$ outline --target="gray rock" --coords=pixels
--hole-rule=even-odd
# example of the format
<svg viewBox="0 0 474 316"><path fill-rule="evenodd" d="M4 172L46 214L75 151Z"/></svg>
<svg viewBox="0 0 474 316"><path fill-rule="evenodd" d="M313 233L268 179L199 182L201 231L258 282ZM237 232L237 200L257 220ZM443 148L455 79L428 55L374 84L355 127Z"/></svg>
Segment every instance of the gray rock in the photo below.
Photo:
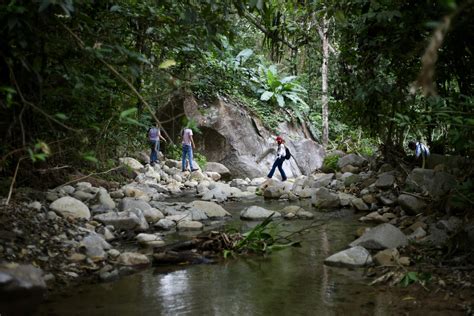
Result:
<svg viewBox="0 0 474 316"><path fill-rule="evenodd" d="M146 221L140 210L138 213L135 209L134 211L114 212L110 212L94 216L94 220L98 221L106 225L112 225L115 229L120 230L129 230L144 229L145 226L143 222L144 220L146 224Z"/></svg>
<svg viewBox="0 0 474 316"><path fill-rule="evenodd" d="M156 223L153 226L159 229L168 231L176 227L176 222L172 220L168 219L164 218L166 219L161 219Z"/></svg>
<svg viewBox="0 0 474 316"><path fill-rule="evenodd" d="M123 158L119 158L120 163L134 170L138 171L143 169L144 167L140 162L133 158L129 157L125 157Z"/></svg>
<svg viewBox="0 0 474 316"><path fill-rule="evenodd" d="M346 187L358 182L359 182L360 178L361 177L357 174L354 174L347 172L342 175L341 179Z"/></svg>
<svg viewBox="0 0 474 316"><path fill-rule="evenodd" d="M392 206L396 204L396 198L394 199L387 197L382 195L382 196L379 197L380 202L383 202L381 203L387 206Z"/></svg>
<svg viewBox="0 0 474 316"><path fill-rule="evenodd" d="M71 197L63 197L51 203L50 208L57 213L64 217L81 218L89 219L91 215L90 216L90 211L87 205L76 199Z"/></svg>
<svg viewBox="0 0 474 316"><path fill-rule="evenodd" d="M314 179L311 184L310 187L315 188L326 187L331 183L334 178L334 174L332 173L328 173L330 174L317 174L311 177ZM307 181L311 178L309 176Z"/></svg>
<svg viewBox="0 0 474 316"><path fill-rule="evenodd" d="M454 232L460 228L462 224L462 220L461 219L454 216L452 216L447 220L440 220L436 225L436 227L445 231L449 233Z"/></svg>
<svg viewBox="0 0 474 316"><path fill-rule="evenodd" d="M196 139L200 152L213 161L217 161L226 166L234 177L247 177L254 178L266 175L274 160L274 155L266 154L269 148L274 150L274 136L263 125L260 120L251 115L245 107L237 105L232 101L219 98L208 107L204 114L197 111L197 101L191 96L184 96L180 102L173 102L161 109L158 118L165 120L166 113L170 113L172 106L174 111L186 113L190 119L195 119L205 133L205 137L200 137ZM312 140L306 138L303 129L295 126L289 122L283 122L277 128L283 134L288 135L285 140L293 155L299 158L285 161L284 170L290 178L304 173L309 174L314 170L321 167L323 158L325 154L323 147ZM169 124L179 124L180 118L176 118L175 122Z"/></svg>
<svg viewBox="0 0 474 316"><path fill-rule="evenodd" d="M369 207L365 204L363 200L359 198L355 198L351 200L351 203L354 208L359 211L368 211L369 209Z"/></svg>
<svg viewBox="0 0 474 316"><path fill-rule="evenodd" d="M195 221L182 221L177 224L177 229L180 231L193 231L202 230L203 226L203 224L199 222Z"/></svg>
<svg viewBox="0 0 474 316"><path fill-rule="evenodd" d="M354 154L349 154L345 156L340 158L338 161L338 168L342 168L347 165L351 165L357 167L362 167L367 161L366 159L358 155Z"/></svg>
<svg viewBox="0 0 474 316"><path fill-rule="evenodd" d="M447 234L444 230L437 228L435 224L431 224L429 228L429 235L425 237L425 238L420 241L425 242L426 242L435 246L441 247L445 245L449 238Z"/></svg>
<svg viewBox="0 0 474 316"><path fill-rule="evenodd" d="M427 206L425 202L411 195L403 194L401 194L398 198L398 203L407 214L412 215L416 215L422 212L426 207Z"/></svg>
<svg viewBox="0 0 474 316"><path fill-rule="evenodd" d="M241 219L246 220L262 220L273 214L273 218L276 218L281 216L280 212L272 211L268 210L262 207L256 206L251 206L241 211L240 216Z"/></svg>
<svg viewBox="0 0 474 316"><path fill-rule="evenodd" d="M165 245L165 243L160 235L156 234L150 234L140 233L135 237L138 242L142 245L152 247L160 247Z"/></svg>
<svg viewBox="0 0 474 316"><path fill-rule="evenodd" d="M190 216L191 220L196 221L201 221L209 219L205 212L201 209L192 208L186 211Z"/></svg>
<svg viewBox="0 0 474 316"><path fill-rule="evenodd" d="M146 210L151 210L152 208L149 203L141 199L137 199L129 197L122 199L120 203L119 204L118 209L121 211L129 211L135 209L139 209L143 211Z"/></svg>
<svg viewBox="0 0 474 316"><path fill-rule="evenodd" d="M312 196L312 205L313 205L318 208L325 209L337 208L340 206L340 202L338 194L329 191L328 189L324 188L319 188L314 191L314 193Z"/></svg>
<svg viewBox="0 0 474 316"><path fill-rule="evenodd" d="M146 266L150 264L150 262L147 256L139 253L127 252L123 252L118 258L118 263L125 266Z"/></svg>
<svg viewBox="0 0 474 316"><path fill-rule="evenodd" d="M329 266L344 267L352 268L353 267L360 267L364 266L371 265L373 262L372 258L369 252L364 248L360 246L356 246L337 253L329 257L324 260L324 264Z"/></svg>
<svg viewBox="0 0 474 316"><path fill-rule="evenodd" d="M207 172L215 172L219 174L222 178L224 180L228 180L231 178L231 174L229 169L225 166L224 165L217 162L207 162L207 163L204 169Z"/></svg>
<svg viewBox="0 0 474 316"><path fill-rule="evenodd" d="M386 189L390 188L394 185L395 181L395 176L389 173L384 173L379 175L377 181L375 182L375 186L378 188L382 189Z"/></svg>
<svg viewBox="0 0 474 316"><path fill-rule="evenodd" d="M106 227L101 227L98 229L98 233L101 234L106 241L110 241L116 238L115 237L115 236L111 230L110 230Z"/></svg>
<svg viewBox="0 0 474 316"><path fill-rule="evenodd" d="M390 248L395 248L407 245L408 241L406 236L396 227L390 224L386 223L378 226L372 229L351 243L350 244L351 247L357 246L361 246L367 249L374 249L374 250Z"/></svg>
<svg viewBox="0 0 474 316"><path fill-rule="evenodd" d="M219 218L227 216L231 216L232 215L219 205L215 203L211 202L201 201L196 200L186 205L189 208L195 208L195 209L203 211L209 218Z"/></svg>
<svg viewBox="0 0 474 316"><path fill-rule="evenodd" d="M107 257L107 253L104 251L112 248L110 244L108 244L102 236L98 234L94 233L90 233L89 235L84 238L81 242L80 246L86 248L86 254L93 262L104 261Z"/></svg>
<svg viewBox="0 0 474 316"><path fill-rule="evenodd" d="M91 202L91 203L98 204L109 210L113 210L116 206L114 202L109 194L106 189L102 188L99 188L99 190L94 198Z"/></svg>
<svg viewBox="0 0 474 316"><path fill-rule="evenodd" d="M33 315L36 305L42 301L47 288L46 283L43 277L43 272L42 270L31 265L21 265L14 263L9 263L0 265L0 299L1 313L7 315Z"/></svg>
<svg viewBox="0 0 474 316"><path fill-rule="evenodd" d="M356 197L350 194L339 192L338 193L339 198L340 202L340 205L344 207L347 206L351 205L351 201L354 199L356 199Z"/></svg>
<svg viewBox="0 0 474 316"><path fill-rule="evenodd" d="M451 189L455 187L457 183L455 177L445 172L439 172L429 169L414 168L410 174L407 178L406 183L408 187L416 190L419 192L428 192L432 197L436 197L444 195L450 192Z"/></svg>
<svg viewBox="0 0 474 316"><path fill-rule="evenodd" d="M35 211L40 211L42 206L40 202L36 201L30 203L26 206L30 209L37 210Z"/></svg>

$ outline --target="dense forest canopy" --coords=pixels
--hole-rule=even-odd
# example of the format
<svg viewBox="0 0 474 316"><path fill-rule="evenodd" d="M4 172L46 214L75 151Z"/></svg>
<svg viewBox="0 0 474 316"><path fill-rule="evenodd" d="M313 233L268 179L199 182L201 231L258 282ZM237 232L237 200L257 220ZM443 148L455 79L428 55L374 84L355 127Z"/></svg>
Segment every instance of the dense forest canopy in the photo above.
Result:
<svg viewBox="0 0 474 316"><path fill-rule="evenodd" d="M0 130L2 137L0 152L2 177L11 177L20 161L29 166L70 164L87 168L105 168L113 164L113 159L143 146L144 129L154 120L153 114L176 91L193 92L198 98L213 98L221 94L241 100L272 129L283 119L308 122L317 141L324 142L324 119L329 112L328 148L368 151L366 144L383 144L387 147L400 147L413 138L425 140L435 152L472 155L474 122L473 103L474 1L433 0L419 1L378 1L374 0L306 1L261 0L235 1L228 0L142 1L127 0L107 1L40 0L34 1L9 0L0 3ZM326 75L327 88L322 84Z"/></svg>

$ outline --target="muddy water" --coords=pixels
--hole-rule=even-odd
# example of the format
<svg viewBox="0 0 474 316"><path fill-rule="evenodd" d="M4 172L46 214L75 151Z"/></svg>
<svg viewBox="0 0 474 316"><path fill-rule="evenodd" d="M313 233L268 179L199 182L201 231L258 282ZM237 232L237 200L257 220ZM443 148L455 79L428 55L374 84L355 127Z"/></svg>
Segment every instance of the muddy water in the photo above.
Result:
<svg viewBox="0 0 474 316"><path fill-rule="evenodd" d="M359 225L354 214L349 211L326 213L317 212L306 206L316 214L316 219L324 224L299 237L303 247L286 249L264 257L243 258L228 260L222 263L179 267L168 267L152 268L123 278L116 282L90 285L70 289L67 294L52 297L40 307L38 314L43 315L344 315L364 314L371 315L390 315L388 308L393 298L389 293L377 291L367 285L368 279L363 276L363 269L354 270L326 267L322 262L327 256L345 248L354 238L354 233ZM270 209L278 210L288 204L279 202L267 202L260 200L228 203L224 207L232 213L234 218L228 225L240 226L242 230L250 229L251 223L242 223L238 220L238 214L246 205L260 205ZM308 225L311 221L284 221L281 228L290 231L298 230Z"/></svg>

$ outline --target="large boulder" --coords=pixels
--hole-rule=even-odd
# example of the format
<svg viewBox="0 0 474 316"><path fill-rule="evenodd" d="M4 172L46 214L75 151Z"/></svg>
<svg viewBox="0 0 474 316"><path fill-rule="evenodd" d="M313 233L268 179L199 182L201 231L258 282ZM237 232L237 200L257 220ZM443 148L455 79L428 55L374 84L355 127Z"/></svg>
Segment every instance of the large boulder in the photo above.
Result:
<svg viewBox="0 0 474 316"><path fill-rule="evenodd" d="M271 168L275 158L275 154L268 154L271 148L274 153L275 143L274 136L271 131L267 130L259 119L253 117L246 108L237 102L224 98L219 98L211 103L198 102L192 95L177 94L166 106L157 113L159 119L164 122L164 128L172 139L178 140L180 136L181 126L180 122L182 114L198 123L201 134L195 136L194 140L198 151L206 156L210 161L219 162L226 166L233 177L250 178L265 176ZM308 174L321 167L325 152L324 148L311 139L306 128L297 124L284 122L277 127L280 133L285 138L286 143L295 159L286 160L283 167L288 177L294 177L303 174Z"/></svg>
<svg viewBox="0 0 474 316"><path fill-rule="evenodd" d="M51 203L50 208L57 213L65 217L82 218L89 219L91 215L88 206L82 202L72 197L67 196L60 198Z"/></svg>
<svg viewBox="0 0 474 316"><path fill-rule="evenodd" d="M409 187L419 192L428 192L432 197L436 197L444 195L448 193L452 189L456 186L457 182L454 176L448 173L444 172L438 172L434 170L428 169L414 168L410 174L407 178L406 183Z"/></svg>
<svg viewBox="0 0 474 316"><path fill-rule="evenodd" d="M313 205L318 208L323 209L330 209L337 208L340 206L340 202L339 195L328 190L329 189L323 188L319 188L314 191L314 193L312 196L312 205Z"/></svg>
<svg viewBox="0 0 474 316"><path fill-rule="evenodd" d="M364 157L363 157L356 154L348 154L348 155L341 157L338 161L337 165L340 169L348 165L350 165L356 167L361 167L368 162L367 161Z"/></svg>

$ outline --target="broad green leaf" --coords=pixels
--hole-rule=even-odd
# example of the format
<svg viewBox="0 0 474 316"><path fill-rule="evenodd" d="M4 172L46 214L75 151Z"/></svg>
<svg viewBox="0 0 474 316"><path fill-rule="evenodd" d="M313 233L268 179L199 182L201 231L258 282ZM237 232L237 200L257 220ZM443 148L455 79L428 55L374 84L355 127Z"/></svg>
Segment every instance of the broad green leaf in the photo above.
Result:
<svg viewBox="0 0 474 316"><path fill-rule="evenodd" d="M162 69L166 69L176 65L176 61L172 59L167 59L169 60L166 60L159 65L159 68Z"/></svg>
<svg viewBox="0 0 474 316"><path fill-rule="evenodd" d="M274 93L270 91L266 91L261 95L260 100L263 101L268 101L274 94Z"/></svg>
<svg viewBox="0 0 474 316"><path fill-rule="evenodd" d="M281 95L276 95L277 102L280 107L284 107L285 106L285 102L283 96Z"/></svg>
<svg viewBox="0 0 474 316"><path fill-rule="evenodd" d="M253 50L248 48L243 50L235 57L236 62L237 62L241 65L245 63L250 57L253 53Z"/></svg>

